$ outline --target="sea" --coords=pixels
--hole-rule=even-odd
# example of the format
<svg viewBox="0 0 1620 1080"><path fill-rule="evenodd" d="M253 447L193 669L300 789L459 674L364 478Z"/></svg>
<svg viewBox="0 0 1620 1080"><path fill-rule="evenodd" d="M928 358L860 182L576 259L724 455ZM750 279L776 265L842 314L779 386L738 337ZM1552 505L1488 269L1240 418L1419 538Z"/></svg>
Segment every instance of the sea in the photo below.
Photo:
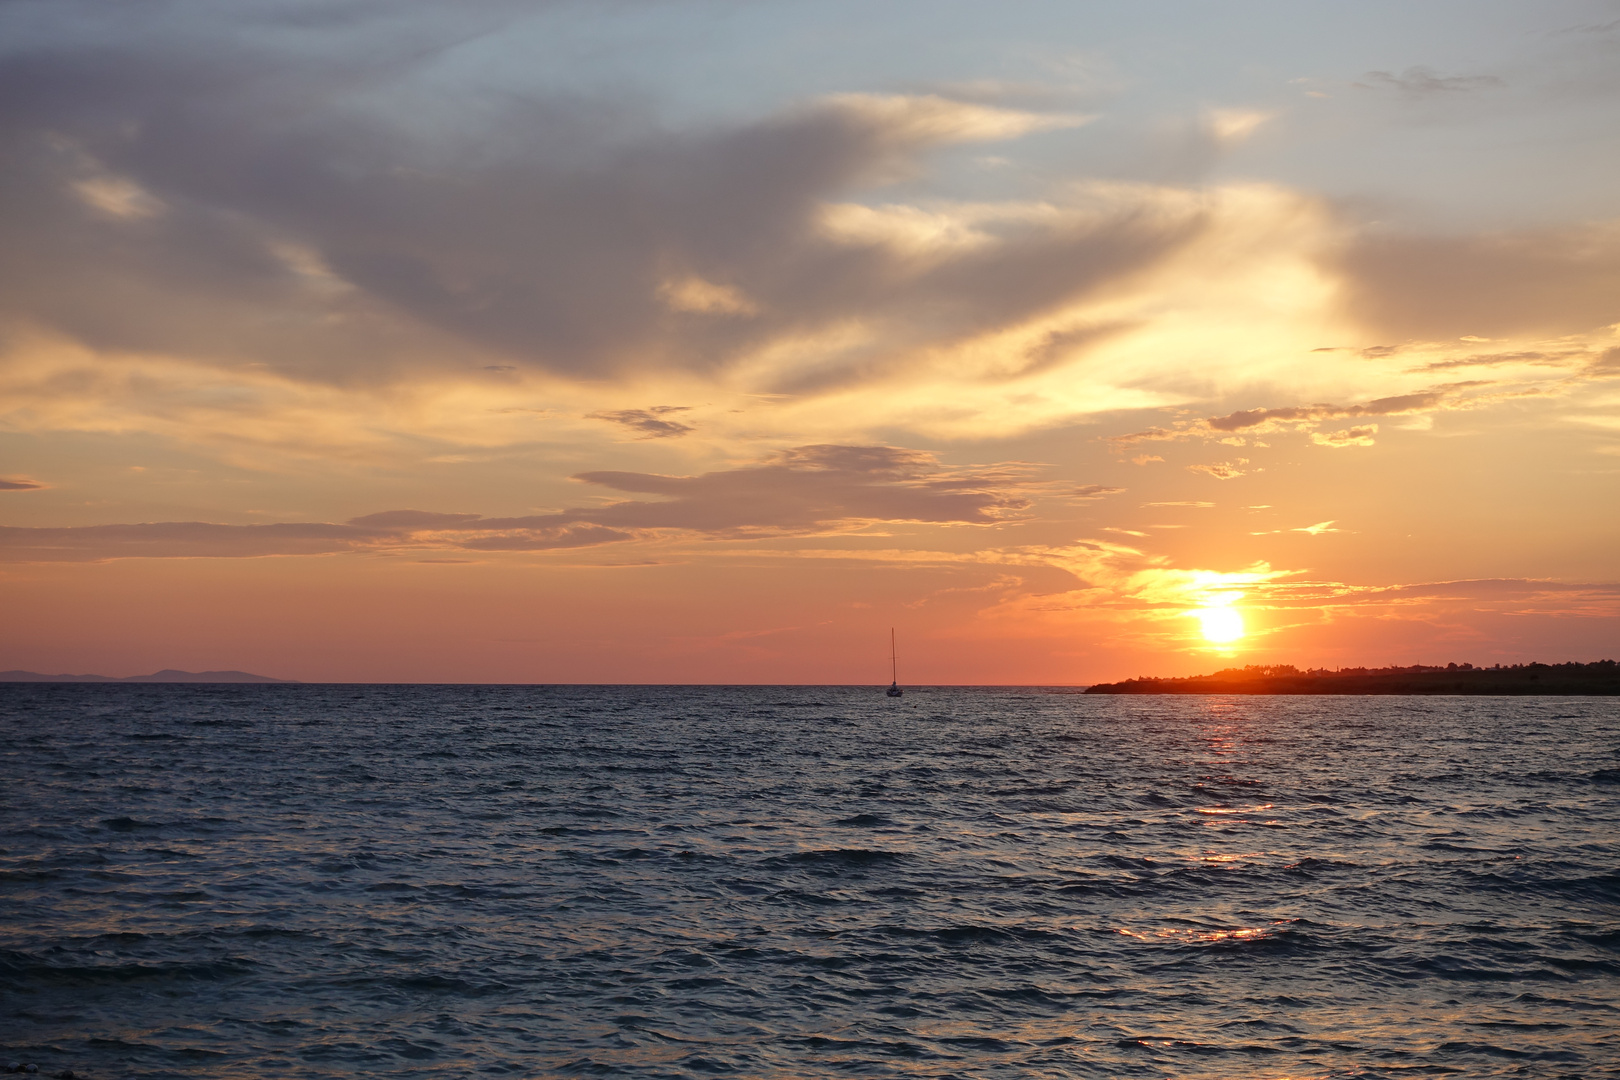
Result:
<svg viewBox="0 0 1620 1080"><path fill-rule="evenodd" d="M1041 688L914 688L897 701L870 687L172 685L0 685L0 1060L93 1078L564 1077L1233 1077L1620 1077L1620 700L1610 698L1095 696Z"/></svg>

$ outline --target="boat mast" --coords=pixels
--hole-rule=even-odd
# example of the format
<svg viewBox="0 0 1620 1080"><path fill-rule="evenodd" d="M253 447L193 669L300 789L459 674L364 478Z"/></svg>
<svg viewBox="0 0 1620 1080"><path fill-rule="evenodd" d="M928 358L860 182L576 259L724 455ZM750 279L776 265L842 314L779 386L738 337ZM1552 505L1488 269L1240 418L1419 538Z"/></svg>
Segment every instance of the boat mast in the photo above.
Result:
<svg viewBox="0 0 1620 1080"><path fill-rule="evenodd" d="M892 685L897 685L897 660L895 646L895 632L893 627L891 627L891 679Z"/></svg>

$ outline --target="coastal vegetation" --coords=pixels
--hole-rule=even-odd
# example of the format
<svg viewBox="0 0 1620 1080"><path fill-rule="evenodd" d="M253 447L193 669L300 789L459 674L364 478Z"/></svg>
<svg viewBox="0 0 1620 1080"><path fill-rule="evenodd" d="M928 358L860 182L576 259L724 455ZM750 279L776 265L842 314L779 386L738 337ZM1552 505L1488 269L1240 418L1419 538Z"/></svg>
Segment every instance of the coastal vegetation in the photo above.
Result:
<svg viewBox="0 0 1620 1080"><path fill-rule="evenodd" d="M1256 665L1224 669L1213 674L1180 678L1140 677L1122 682L1093 685L1084 692L1092 694L1232 694L1537 695L1620 695L1620 666L1612 659L1589 663L1535 663L1478 667L1468 663L1439 666L1415 665L1407 667L1318 669L1301 670L1291 665Z"/></svg>

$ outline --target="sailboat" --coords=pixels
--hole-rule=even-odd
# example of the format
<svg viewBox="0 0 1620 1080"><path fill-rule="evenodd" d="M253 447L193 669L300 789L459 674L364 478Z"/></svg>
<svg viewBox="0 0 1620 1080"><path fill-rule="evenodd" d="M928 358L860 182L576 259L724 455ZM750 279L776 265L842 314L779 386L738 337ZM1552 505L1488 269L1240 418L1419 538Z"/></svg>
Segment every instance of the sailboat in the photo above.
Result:
<svg viewBox="0 0 1620 1080"><path fill-rule="evenodd" d="M903 695L903 690L898 686L897 677L897 660L895 646L894 628L891 628L891 685L886 691L887 697L898 698Z"/></svg>

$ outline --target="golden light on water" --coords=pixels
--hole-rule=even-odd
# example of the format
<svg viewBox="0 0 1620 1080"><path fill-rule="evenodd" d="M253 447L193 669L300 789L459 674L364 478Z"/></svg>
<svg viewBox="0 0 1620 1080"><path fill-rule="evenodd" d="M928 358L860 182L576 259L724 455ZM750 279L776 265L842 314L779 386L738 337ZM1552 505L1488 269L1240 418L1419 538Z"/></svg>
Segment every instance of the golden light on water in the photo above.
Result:
<svg viewBox="0 0 1620 1080"><path fill-rule="evenodd" d="M1245 627L1242 615L1236 608L1229 606L1217 606L1200 609L1196 612L1204 638L1212 644L1224 645L1241 639L1245 634Z"/></svg>

